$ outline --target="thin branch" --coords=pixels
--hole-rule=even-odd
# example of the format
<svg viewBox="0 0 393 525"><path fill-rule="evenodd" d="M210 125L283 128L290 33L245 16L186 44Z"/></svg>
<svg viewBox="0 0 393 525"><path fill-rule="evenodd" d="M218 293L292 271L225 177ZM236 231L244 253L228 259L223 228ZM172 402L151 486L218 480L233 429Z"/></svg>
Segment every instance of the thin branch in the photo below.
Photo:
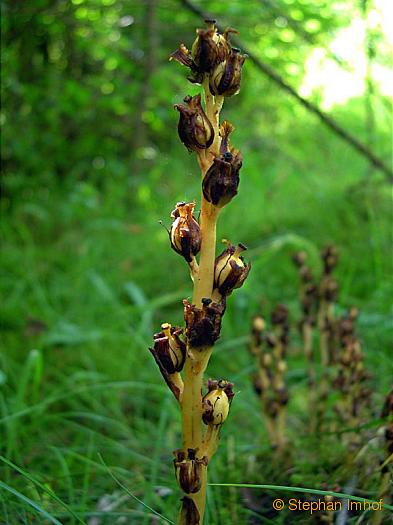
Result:
<svg viewBox="0 0 393 525"><path fill-rule="evenodd" d="M393 182L393 172L391 168L369 148L325 113L317 106L312 102L303 97L289 84L270 66L261 60L250 50L236 38L232 38L233 43L237 46L241 48L244 53L246 53L255 66L267 76L282 89L288 93L309 111L317 116L321 121L325 125L369 161L371 165L385 174L390 182ZM199 7L194 5L190 0L180 0L185 7L199 17L205 19L211 19L215 16L203 12Z"/></svg>

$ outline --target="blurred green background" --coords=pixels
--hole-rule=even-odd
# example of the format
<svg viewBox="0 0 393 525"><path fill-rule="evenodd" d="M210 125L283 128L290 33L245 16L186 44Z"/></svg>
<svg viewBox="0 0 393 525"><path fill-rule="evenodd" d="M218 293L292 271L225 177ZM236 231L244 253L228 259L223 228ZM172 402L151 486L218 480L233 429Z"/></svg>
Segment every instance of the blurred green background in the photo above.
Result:
<svg viewBox="0 0 393 525"><path fill-rule="evenodd" d="M1 478L7 486L0 495L4 523L50 523L43 511L63 523L79 523L73 512L85 523L165 523L119 487L104 465L108 464L135 496L173 520L178 497L170 462L171 450L178 448L180 426L175 401L171 398L147 349L162 321L182 322L181 300L192 292L184 261L170 249L167 234L158 221L170 224L169 214L177 201L199 199L200 183L196 159L186 151L177 136L177 115L172 106L199 89L186 81L186 69L167 59L181 41L190 46L201 20L180 0L36 0L28 2L2 1L2 115L2 268L1 445L3 455L22 469L22 473L3 463ZM326 449L284 475L273 466L247 471L248 466L269 452L263 422L249 379L254 364L245 349L251 316L261 310L265 315L278 301L289 305L293 322L293 348L297 348L297 273L289 258L296 249L306 249L317 272L320 246L333 241L340 251L338 314L353 304L360 308L359 331L373 379L376 418L392 377L391 270L391 188L383 174L249 61L245 63L241 93L225 102L223 113L236 127L232 142L244 155L239 194L220 216L219 236L247 244L253 267L246 285L231 296L221 338L209 368L209 374L234 380L238 394L223 432L222 447L211 467L211 481L277 483L316 487L339 480ZM390 0L258 0L224 2L195 0L196 7L215 16L221 25L238 28L243 45L389 165L391 152L391 78L388 24L393 10ZM306 376L304 359L289 356L290 438L296 447L304 443ZM212 486L209 495L208 524L250 523L239 492ZM266 522L285 523L273 515Z"/></svg>

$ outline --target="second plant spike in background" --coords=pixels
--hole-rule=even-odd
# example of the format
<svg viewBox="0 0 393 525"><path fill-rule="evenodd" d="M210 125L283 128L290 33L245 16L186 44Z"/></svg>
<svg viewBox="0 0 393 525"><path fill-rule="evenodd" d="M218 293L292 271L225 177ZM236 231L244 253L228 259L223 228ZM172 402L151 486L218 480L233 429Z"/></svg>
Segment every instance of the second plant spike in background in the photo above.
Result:
<svg viewBox="0 0 393 525"><path fill-rule="evenodd" d="M288 319L288 309L283 305L279 305L272 311L271 320L272 330L269 334L266 330L266 322L262 316L256 315L253 320L251 329L250 352L256 358L257 370L253 378L254 388L259 397L264 415L270 443L273 448L282 453L286 444L286 407L289 398L285 380L285 374L287 369L286 360L286 353L288 345L289 326Z"/></svg>

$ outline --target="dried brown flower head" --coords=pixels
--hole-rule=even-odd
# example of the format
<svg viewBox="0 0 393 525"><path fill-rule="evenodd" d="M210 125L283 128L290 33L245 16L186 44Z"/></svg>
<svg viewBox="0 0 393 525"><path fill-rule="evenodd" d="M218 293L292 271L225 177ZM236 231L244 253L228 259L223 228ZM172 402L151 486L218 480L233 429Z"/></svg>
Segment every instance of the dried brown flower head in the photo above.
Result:
<svg viewBox="0 0 393 525"><path fill-rule="evenodd" d="M234 128L228 121L224 121L220 128L220 135L222 139L220 150L220 155L216 157L206 174L203 181L203 193L206 200L211 203L220 208L228 204L237 193L239 184L239 172L242 166L243 158L239 150L229 147L229 136Z"/></svg>
<svg viewBox="0 0 393 525"><path fill-rule="evenodd" d="M220 335L222 316L225 310L225 303L218 303L214 302L210 299L203 299L201 309L191 304L186 300L183 301L184 307L184 317L186 324L186 332L187 338L191 347L208 347L213 345Z"/></svg>
<svg viewBox="0 0 393 525"><path fill-rule="evenodd" d="M203 413L202 418L205 424L216 425L221 425L227 418L231 401L234 395L233 390L233 384L223 380L209 380L208 388L209 390L207 394L203 397Z"/></svg>
<svg viewBox="0 0 393 525"><path fill-rule="evenodd" d="M228 97L237 94L240 90L242 67L247 56L248 55L242 55L237 48L232 48L229 55L225 61L219 63L215 68L209 78L209 87L212 94L216 96L219 95Z"/></svg>
<svg viewBox="0 0 393 525"><path fill-rule="evenodd" d="M227 296L235 289L241 287L248 275L252 265L245 263L243 258L240 254L247 249L243 244L238 244L235 248L229 241L225 240L227 247L216 259L215 268L214 286L222 296Z"/></svg>
<svg viewBox="0 0 393 525"><path fill-rule="evenodd" d="M201 240L200 227L193 214L195 206L195 203L191 202L192 203L178 202L174 211L172 211L171 216L173 220L169 234L172 248L178 253L184 257L187 262L191 262L193 256L197 255L200 250Z"/></svg>
<svg viewBox="0 0 393 525"><path fill-rule="evenodd" d="M188 449L186 453L182 448L178 450L174 451L175 458L174 463L176 477L179 485L186 494L192 494L197 492L201 489L202 471L208 465L208 459L205 455L201 458L196 458L196 449Z"/></svg>
<svg viewBox="0 0 393 525"><path fill-rule="evenodd" d="M204 111L201 104L201 95L199 94L193 97L189 96L184 98L184 104L177 104L173 107L179 111L180 115L178 126L178 131L181 142L191 151L199 151L210 147L214 139L214 131L211 123Z"/></svg>
<svg viewBox="0 0 393 525"><path fill-rule="evenodd" d="M183 332L182 328L172 326L168 323L161 324L162 331L154 335L154 347L150 349L154 356L161 364L168 374L172 374L181 371L184 365L186 350L186 346L180 337Z"/></svg>
<svg viewBox="0 0 393 525"><path fill-rule="evenodd" d="M225 63L231 55L232 49L229 40L230 33L237 33L235 29L227 28L222 34L218 31L215 20L206 20L207 29L197 29L197 35L190 52L182 42L176 51L170 55L170 60L175 60L191 69L191 75L187 78L193 83L202 83L205 74L210 75L216 66L221 63Z"/></svg>

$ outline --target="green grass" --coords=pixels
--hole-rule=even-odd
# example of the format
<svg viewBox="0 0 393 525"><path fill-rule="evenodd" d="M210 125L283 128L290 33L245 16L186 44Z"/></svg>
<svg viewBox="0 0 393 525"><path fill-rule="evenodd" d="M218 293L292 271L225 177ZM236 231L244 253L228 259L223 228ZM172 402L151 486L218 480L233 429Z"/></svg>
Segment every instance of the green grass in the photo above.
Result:
<svg viewBox="0 0 393 525"><path fill-rule="evenodd" d="M181 299L191 293L183 261L170 251L166 234L156 222L172 208L169 202L151 201L152 210L129 209L126 201L114 210L111 192L115 183L108 180L100 191L85 183L52 189L50 201L39 193L15 204L3 223L4 255L3 291L7 300L7 310L3 312L3 346L1 382L1 423L3 455L10 460L1 466L3 519L8 523L82 523L96 515L105 523L114 523L122 516L137 524L151 523L153 510L173 521L179 495L172 476L171 451L179 446L179 420L176 405L163 384L147 349L153 332L163 320L181 321ZM253 268L248 284L231 297L222 332L208 372L213 376L226 376L235 382L237 393L229 421L224 426L221 448L211 467L211 483L265 483L318 489L348 482L351 472L345 469L346 447L340 435L326 436L322 443L306 434L306 388L305 363L301 356L290 353L288 379L292 397L289 409L289 436L294 448L293 468L286 472L272 462L262 419L249 379L254 364L245 350L250 316L262 306L265 312L278 301L289 304L294 322L297 315L297 275L288 258L295 249L303 246L316 262L319 245L334 240L339 247L341 258L338 274L341 283L340 310L354 303L361 309L359 329L369 367L373 374L373 416L376 420L391 377L389 304L392 290L390 277L388 196L383 186L371 185L357 192L342 188L341 180L290 173L271 199L266 198L274 182L274 166L259 181L259 192L251 191L259 174L251 164L245 172L239 197L223 215L220 230L223 237L233 232L249 245ZM207 522L214 525L236 517L236 523L247 523L253 511L245 509L240 489L210 486ZM361 480L361 496L375 498L378 479L376 474ZM264 523L281 523L271 510L271 498L264 488L258 508L265 502ZM94 205L81 198L86 192L94 195ZM373 438L375 427L366 430L365 439ZM378 465L378 453L374 450L369 457ZM101 508L107 499L110 503L108 514Z"/></svg>
<svg viewBox="0 0 393 525"><path fill-rule="evenodd" d="M166 232L157 222L166 219L177 200L196 197L198 182L192 173L182 174L181 161L197 170L180 147L175 171L164 185L160 185L162 166L149 167L130 193L126 179L112 179L109 173L98 181L64 181L46 188L27 189L15 200L5 199L3 211L3 269L2 288L7 308L2 310L1 405L1 448L8 462L1 464L1 512L5 524L57 523L78 524L97 516L102 524L120 523L123 516L132 524L169 523L175 519L179 496L172 472L171 453L180 443L178 410L147 349L161 321L182 322L181 300L192 291L182 259L170 250ZM221 447L210 468L207 521L210 525L260 523L304 522L301 516L278 515L270 507L275 494L265 488L254 494L254 507L243 503L249 497L241 488L219 486L223 483L235 484L248 483L307 487L318 491L340 486L342 492L354 473L348 466L344 435L309 436L306 429L306 375L304 358L294 351L299 343L295 328L289 358L289 438L293 448L292 467L288 469L273 460L259 407L250 382L254 364L246 350L250 317L261 308L265 314L279 301L289 305L294 327L298 316L296 271L289 258L298 247L306 249L317 268L320 245L334 240L341 254L337 274L341 287L338 312L353 304L360 308L359 332L372 376L373 408L363 435L365 440L373 439L381 406L393 374L391 355L391 261L389 255L391 236L391 203L389 190L375 175L375 183L362 179L365 167L356 154L330 137L335 153L326 164L311 136L320 129L306 120L308 127L302 128L304 154L311 153L303 171L290 164L284 156L263 160L240 129L237 140L244 143L245 163L239 195L222 215L218 235L247 243L253 267L247 284L230 297L221 337L209 367L209 375L234 380L237 393L222 434ZM373 468L367 477L362 467L357 474L358 496L374 499L379 479ZM380 450L372 447L366 458L369 465L378 465ZM152 519L156 512L169 519Z"/></svg>

